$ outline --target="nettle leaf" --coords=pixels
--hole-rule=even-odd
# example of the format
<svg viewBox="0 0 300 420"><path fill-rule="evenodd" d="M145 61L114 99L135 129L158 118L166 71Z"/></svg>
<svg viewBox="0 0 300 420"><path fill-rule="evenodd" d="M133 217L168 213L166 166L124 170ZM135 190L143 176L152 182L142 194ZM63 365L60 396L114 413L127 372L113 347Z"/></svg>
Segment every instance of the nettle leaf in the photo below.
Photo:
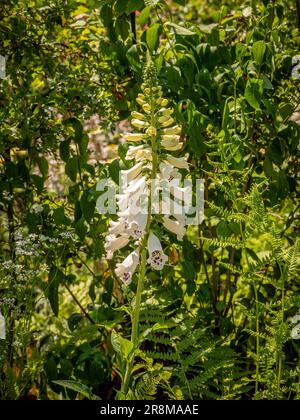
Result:
<svg viewBox="0 0 300 420"><path fill-rule="evenodd" d="M111 342L113 347L116 352L121 354L127 359L133 349L133 343L129 340L122 337L120 335L113 331L111 335Z"/></svg>
<svg viewBox="0 0 300 420"><path fill-rule="evenodd" d="M153 25L146 31L146 41L148 46L151 51L153 51L157 49L159 44L159 37L162 31L162 27L161 24L157 23Z"/></svg>
<svg viewBox="0 0 300 420"><path fill-rule="evenodd" d="M252 47L252 55L255 62L259 65L260 65L264 62L263 61L266 50L266 45L265 41L261 40L255 42Z"/></svg>

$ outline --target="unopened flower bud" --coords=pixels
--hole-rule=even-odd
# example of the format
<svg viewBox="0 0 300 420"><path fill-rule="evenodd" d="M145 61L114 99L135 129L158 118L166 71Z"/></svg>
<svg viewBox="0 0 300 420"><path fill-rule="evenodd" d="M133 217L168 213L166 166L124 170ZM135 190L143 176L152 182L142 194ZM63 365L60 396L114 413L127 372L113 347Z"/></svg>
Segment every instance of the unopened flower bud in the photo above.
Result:
<svg viewBox="0 0 300 420"><path fill-rule="evenodd" d="M133 111L131 114L133 118L143 120L145 119L145 116L143 114L136 111Z"/></svg>
<svg viewBox="0 0 300 420"><path fill-rule="evenodd" d="M149 124L147 122L139 120L140 119L133 119L131 122L132 125L137 128L141 129L146 128Z"/></svg>
<svg viewBox="0 0 300 420"><path fill-rule="evenodd" d="M157 131L155 127L151 126L147 129L146 133L150 136L155 136L157 135Z"/></svg>
<svg viewBox="0 0 300 420"><path fill-rule="evenodd" d="M170 108L162 108L159 110L159 114L160 112L163 116L172 115L174 111L174 110Z"/></svg>
<svg viewBox="0 0 300 420"><path fill-rule="evenodd" d="M162 131L163 134L168 135L179 134L181 133L181 129L177 124L176 126L164 129Z"/></svg>
<svg viewBox="0 0 300 420"><path fill-rule="evenodd" d="M144 111L147 113L150 113L151 111L151 105L147 103L144 103L142 106Z"/></svg>

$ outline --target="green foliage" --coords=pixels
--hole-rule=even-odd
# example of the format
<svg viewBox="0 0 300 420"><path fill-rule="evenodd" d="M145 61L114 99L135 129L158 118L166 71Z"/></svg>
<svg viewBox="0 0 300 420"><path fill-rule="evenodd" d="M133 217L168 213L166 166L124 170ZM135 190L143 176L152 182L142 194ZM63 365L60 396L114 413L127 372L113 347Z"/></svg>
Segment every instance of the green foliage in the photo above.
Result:
<svg viewBox="0 0 300 420"><path fill-rule="evenodd" d="M0 311L6 321L6 340L0 340L0 399L114 398L153 399L299 399L299 341L291 337L293 318L300 310L299 287L299 227L298 180L300 126L296 116L299 106L298 80L291 76L300 39L295 0L224 2L193 0L165 2L159 1L68 1L8 0L1 5L0 52L6 59L6 77L0 80ZM130 336L131 303L136 291L135 283L124 289L114 274L115 261L105 261L104 242L111 215L98 215L99 181L109 176L117 184L121 169L131 167L126 158L126 145L119 141L141 85L146 57L152 55L163 92L176 109L175 117L183 127L183 137L193 177L205 179L205 221L198 227L190 227L185 241L181 243L161 232L170 263L162 273L147 273L142 305L139 349L133 348ZM120 393L120 381L125 377L126 361L132 362L133 370L128 395Z"/></svg>

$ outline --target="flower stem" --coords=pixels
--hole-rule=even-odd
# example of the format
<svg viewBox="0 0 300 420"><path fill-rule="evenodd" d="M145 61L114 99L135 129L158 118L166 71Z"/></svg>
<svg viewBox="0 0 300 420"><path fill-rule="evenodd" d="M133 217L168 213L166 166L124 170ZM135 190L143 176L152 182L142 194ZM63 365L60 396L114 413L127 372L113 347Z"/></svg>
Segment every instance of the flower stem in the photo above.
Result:
<svg viewBox="0 0 300 420"><path fill-rule="evenodd" d="M125 374L121 392L126 395L128 391L131 376L134 360L134 355L139 343L139 330L140 314L141 302L147 268L147 245L152 219L152 199L151 192L152 188L150 188L148 199L148 217L144 235L141 244L141 256L137 287L134 310L132 317L132 326L131 341L133 344L133 355L127 362ZM151 181L156 179L158 162L157 149L157 136L153 136L151 139L152 153L152 162ZM155 114L154 110L155 104L152 99L151 108L151 125L155 127Z"/></svg>

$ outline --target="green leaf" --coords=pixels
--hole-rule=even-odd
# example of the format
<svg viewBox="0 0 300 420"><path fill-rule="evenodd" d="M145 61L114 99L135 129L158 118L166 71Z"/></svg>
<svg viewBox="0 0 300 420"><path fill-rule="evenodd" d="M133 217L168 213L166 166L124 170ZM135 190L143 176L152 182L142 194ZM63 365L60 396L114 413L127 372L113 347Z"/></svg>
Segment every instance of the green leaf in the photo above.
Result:
<svg viewBox="0 0 300 420"><path fill-rule="evenodd" d="M260 40L255 42L252 47L252 55L255 62L259 65L261 65L263 62L264 57L266 49L266 44L264 41Z"/></svg>
<svg viewBox="0 0 300 420"><path fill-rule="evenodd" d="M143 1L141 0L131 0L129 1L127 0L127 4L126 13L129 14L135 11L139 11L143 9L144 5Z"/></svg>
<svg viewBox="0 0 300 420"><path fill-rule="evenodd" d="M85 219L86 219L87 222L90 222L94 215L95 208L96 202L95 200L90 198L90 192L85 190L81 198L80 203L81 209Z"/></svg>
<svg viewBox="0 0 300 420"><path fill-rule="evenodd" d="M144 8L141 13L137 18L137 23L141 26L143 27L147 22L150 18L151 7L147 6L149 7Z"/></svg>
<svg viewBox="0 0 300 420"><path fill-rule="evenodd" d="M205 33L206 34L211 34L213 30L215 30L218 26L218 24L216 23L211 23L213 24L206 25L202 24L198 25L199 28L201 32Z"/></svg>
<svg viewBox="0 0 300 420"><path fill-rule="evenodd" d="M113 347L116 352L121 354L127 359L133 349L133 343L127 339L124 338L120 336L120 335L113 331L111 335L111 342Z"/></svg>
<svg viewBox="0 0 300 420"><path fill-rule="evenodd" d="M223 111L222 124L222 128L225 132L228 128L229 117L230 115L229 108L228 104L231 99L230 97L226 100Z"/></svg>
<svg viewBox="0 0 300 420"><path fill-rule="evenodd" d="M146 41L148 46L151 51L153 51L157 49L159 44L159 37L161 33L162 29L162 28L161 24L157 23L152 25L151 26L146 32Z"/></svg>
<svg viewBox="0 0 300 420"><path fill-rule="evenodd" d="M79 119L73 117L64 121L63 124L66 126L70 126L73 128L74 132L74 138L75 142L79 143L83 135L83 126Z"/></svg>
<svg viewBox="0 0 300 420"><path fill-rule="evenodd" d="M228 237L230 235L230 231L226 221L221 221L218 225L216 231L218 237Z"/></svg>
<svg viewBox="0 0 300 420"><path fill-rule="evenodd" d="M182 26L180 26L176 24L170 22L166 22L165 25L167 26L171 26L174 30L176 34L186 36L191 36L196 35L196 33L191 31L188 29Z"/></svg>
<svg viewBox="0 0 300 420"><path fill-rule="evenodd" d="M61 159L65 162L67 162L69 158L70 154L70 149L69 151L70 145L70 140L64 140L66 141L62 141L59 146L60 154Z"/></svg>
<svg viewBox="0 0 300 420"><path fill-rule="evenodd" d="M44 157L40 157L37 159L37 163L40 171L44 179L46 179L48 175L48 167L49 167L47 159Z"/></svg>
<svg viewBox="0 0 300 420"><path fill-rule="evenodd" d="M65 215L63 207L61 207L53 210L53 219L55 224L58 225L67 225L69 222Z"/></svg>
<svg viewBox="0 0 300 420"><path fill-rule="evenodd" d="M48 282L47 296L49 300L52 309L56 317L57 315L58 317L59 309L59 295L58 297L59 286L60 282L64 279L64 275L56 266L52 266L49 273Z"/></svg>
<svg viewBox="0 0 300 420"><path fill-rule="evenodd" d="M66 380L54 380L56 381L52 381L52 382L65 388L71 389L72 390L76 392L89 399L95 399L99 400L100 398L94 395L89 388L85 385L78 381Z"/></svg>
<svg viewBox="0 0 300 420"><path fill-rule="evenodd" d="M87 233L87 229L84 218L82 218L78 220L75 225L75 229L78 236L81 241L84 241L85 237Z"/></svg>
<svg viewBox="0 0 300 420"><path fill-rule="evenodd" d="M65 166L65 172L68 176L73 182L76 182L78 170L78 157L76 156L69 158Z"/></svg>
<svg viewBox="0 0 300 420"><path fill-rule="evenodd" d="M117 159L115 160L109 164L109 175L112 180L117 184L119 184L119 178L120 168L119 159Z"/></svg>
<svg viewBox="0 0 300 420"><path fill-rule="evenodd" d="M261 109L260 108L261 96L261 87L260 87L258 82L256 81L248 81L245 91L245 98L251 107L252 107L257 110Z"/></svg>

